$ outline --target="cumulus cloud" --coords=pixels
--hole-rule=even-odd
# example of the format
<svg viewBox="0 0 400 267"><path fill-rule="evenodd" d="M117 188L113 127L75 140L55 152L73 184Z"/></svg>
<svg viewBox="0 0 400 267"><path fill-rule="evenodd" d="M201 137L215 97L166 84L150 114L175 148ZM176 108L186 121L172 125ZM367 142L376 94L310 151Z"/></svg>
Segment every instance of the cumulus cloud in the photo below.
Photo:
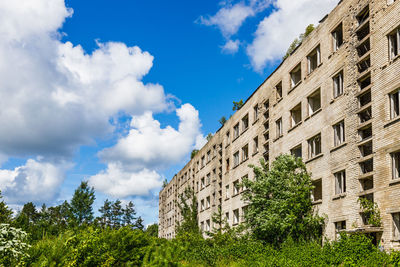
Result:
<svg viewBox="0 0 400 267"><path fill-rule="evenodd" d="M92 177L88 180L96 189L117 197L125 197L129 195L146 194L152 189L161 187L161 176L153 170L159 170L167 166L178 162L193 149L194 141L198 145L204 144L200 130L200 122L197 110L191 104L185 104L175 110L180 122L177 130L169 126L161 129L160 122L154 119L151 112L147 112L140 116L133 116L131 122L129 133L124 137L120 138L114 146L105 149L99 153L100 158L108 165L106 170Z"/></svg>
<svg viewBox="0 0 400 267"><path fill-rule="evenodd" d="M247 48L247 53L255 70L260 71L265 67L268 62L280 59L285 52L285 50L296 37L305 30L306 26L310 24L315 24L337 4L339 0L323 0L319 1L305 0L275 0L274 5L276 10L262 20L259 24L255 33L255 37L253 41Z"/></svg>
<svg viewBox="0 0 400 267"><path fill-rule="evenodd" d="M54 163L44 162L40 159L28 159L25 165L17 167L13 170L0 170L0 181L2 192L7 202L15 204L22 204L33 200L37 202L44 202L55 199L57 190L65 178L65 171L72 166L71 164L64 162Z"/></svg>
<svg viewBox="0 0 400 267"><path fill-rule="evenodd" d="M240 42L239 40L234 40L236 41L230 40L229 40L220 48L222 48L222 52L229 54L233 54L237 52L239 48Z"/></svg>
<svg viewBox="0 0 400 267"><path fill-rule="evenodd" d="M162 86L156 83L145 83L141 80L149 72L153 65L153 56L136 46L129 47L123 43L115 42L97 43L97 48L88 54L80 45L60 41L63 34L59 32L65 20L73 14L72 9L66 8L64 0L21 0L17 1L0 1L0 154L0 164L12 157L28 159L25 165L10 170L0 169L0 188L12 205L25 200L36 201L44 201L56 196L58 189L65 177L65 172L71 165L72 157L80 145L94 144L98 138L108 137L118 133L118 123L109 123L122 114L132 118L132 130L126 139L121 139L114 149L104 151L103 156L109 167L93 179L102 180L104 187L114 183L119 193L123 187L129 188L137 186L142 188L141 192L130 189L130 194L142 194L159 185L159 175L151 169L150 160L159 160L165 164L173 162L189 151L199 133L199 121L197 111L188 104L177 110L181 123L177 131L169 127L157 131L156 123L152 118L152 113L169 111L175 108ZM122 143L138 146L148 154L141 155L134 149L121 149ZM158 141L162 149L157 150L154 145L157 141L150 138L161 138L170 145L166 148ZM170 158L163 149L171 149ZM133 136L142 142L132 140L129 136ZM134 172L130 166L137 166ZM103 189L111 194L115 192Z"/></svg>

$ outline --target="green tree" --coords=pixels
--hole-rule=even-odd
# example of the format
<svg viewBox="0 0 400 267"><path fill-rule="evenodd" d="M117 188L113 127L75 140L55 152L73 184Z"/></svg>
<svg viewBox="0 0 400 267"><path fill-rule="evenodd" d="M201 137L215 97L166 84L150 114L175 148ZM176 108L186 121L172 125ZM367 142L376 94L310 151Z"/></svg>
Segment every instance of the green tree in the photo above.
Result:
<svg viewBox="0 0 400 267"><path fill-rule="evenodd" d="M241 98L241 100L237 102L235 101L233 101L233 106L232 110L235 111L239 110L244 104L243 100Z"/></svg>
<svg viewBox="0 0 400 267"><path fill-rule="evenodd" d="M212 214L211 220L216 227L213 227L211 231L206 232L207 235L215 239L220 239L220 238L223 234L224 233L229 233L231 229L222 211L221 206L218 206L218 207L217 211Z"/></svg>
<svg viewBox="0 0 400 267"><path fill-rule="evenodd" d="M99 209L99 211L101 214L100 219L100 223L102 227L111 226L112 214L111 208L112 204L112 202L107 199L104 202L103 206Z"/></svg>
<svg viewBox="0 0 400 267"><path fill-rule="evenodd" d="M117 199L111 206L111 224L113 228L118 229L119 229L122 223L123 210L122 209L121 201Z"/></svg>
<svg viewBox="0 0 400 267"><path fill-rule="evenodd" d="M183 219L181 222L177 222L176 231L177 235L186 233L201 234L198 226L198 215L197 217L198 211L197 198L194 192L190 187L186 187L183 193L178 196L178 200L177 205Z"/></svg>
<svg viewBox="0 0 400 267"><path fill-rule="evenodd" d="M158 237L158 225L159 224L156 223L152 224L148 226L147 227L145 232L149 235L153 237Z"/></svg>
<svg viewBox="0 0 400 267"><path fill-rule="evenodd" d="M212 139L213 135L210 133L209 133L206 138L208 142L209 141Z"/></svg>
<svg viewBox="0 0 400 267"><path fill-rule="evenodd" d="M225 116L222 116L220 120L219 119L219 123L221 124L222 127L226 122L227 120Z"/></svg>
<svg viewBox="0 0 400 267"><path fill-rule="evenodd" d="M136 214L135 207L132 201L129 201L129 202L125 207L123 210L122 222L124 226L130 226L134 225L134 222L136 218L135 216Z"/></svg>
<svg viewBox="0 0 400 267"><path fill-rule="evenodd" d="M199 151L198 149L193 149L191 153L191 158L192 160Z"/></svg>
<svg viewBox="0 0 400 267"><path fill-rule="evenodd" d="M134 223L134 228L141 230L145 229L144 228L144 221L141 217L140 215L136 220L135 225Z"/></svg>
<svg viewBox="0 0 400 267"><path fill-rule="evenodd" d="M0 223L6 223L11 221L11 217L12 213L11 209L9 209L5 202L2 200L0 203ZM0 192L0 200L2 199L1 190Z"/></svg>
<svg viewBox="0 0 400 267"><path fill-rule="evenodd" d="M321 237L324 219L314 214L311 197L311 192L313 188L310 174L307 172L306 167L301 158L296 158L290 155L281 155L276 158L272 165L270 170L261 158L260 162L262 167L252 166L255 176L254 180L244 179L242 184L248 189L243 192L243 200L249 203L245 217L245 223L250 229L256 238L272 243L278 244L290 237L295 240L304 239L313 239Z"/></svg>
<svg viewBox="0 0 400 267"><path fill-rule="evenodd" d="M304 40L315 28L313 24L309 24L306 28L304 33L300 34L298 38L294 38L296 39L292 42L287 50L286 54L283 56L283 60L284 60L292 54L296 49Z"/></svg>
<svg viewBox="0 0 400 267"><path fill-rule="evenodd" d="M95 199L94 188L89 186L87 181L82 181L78 188L75 191L73 197L71 201L71 210L74 217L78 225L87 224L93 221L93 210L92 206Z"/></svg>

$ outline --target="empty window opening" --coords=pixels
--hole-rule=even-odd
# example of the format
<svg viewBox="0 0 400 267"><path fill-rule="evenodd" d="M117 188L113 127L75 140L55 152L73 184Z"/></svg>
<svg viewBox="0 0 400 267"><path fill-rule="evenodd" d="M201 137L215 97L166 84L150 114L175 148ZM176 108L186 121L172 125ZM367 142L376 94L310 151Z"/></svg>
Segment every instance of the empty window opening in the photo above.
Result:
<svg viewBox="0 0 400 267"><path fill-rule="evenodd" d="M367 39L362 43L358 46L357 47L357 52L359 57L361 57L367 53L369 50L370 52L370 40L369 38Z"/></svg>
<svg viewBox="0 0 400 267"><path fill-rule="evenodd" d="M257 104L253 107L254 120L255 122L258 118L258 104Z"/></svg>
<svg viewBox="0 0 400 267"><path fill-rule="evenodd" d="M242 150L242 161L243 161L247 160L249 155L248 156L249 152L248 145L247 145L243 147Z"/></svg>
<svg viewBox="0 0 400 267"><path fill-rule="evenodd" d="M253 153L257 153L258 151L259 144L258 137L258 136L254 138L253 141Z"/></svg>
<svg viewBox="0 0 400 267"><path fill-rule="evenodd" d="M358 82L360 90L362 90L367 87L371 84L371 77L369 72L366 76L364 76L358 80Z"/></svg>
<svg viewBox="0 0 400 267"><path fill-rule="evenodd" d="M335 194L341 194L346 192L346 175L345 171L341 171L334 174L335 178Z"/></svg>
<svg viewBox="0 0 400 267"><path fill-rule="evenodd" d="M281 118L277 120L276 123L276 137L278 138L282 136L283 134L282 122L282 118Z"/></svg>
<svg viewBox="0 0 400 267"><path fill-rule="evenodd" d="M229 171L230 167L230 163L229 159L226 159L226 171Z"/></svg>
<svg viewBox="0 0 400 267"><path fill-rule="evenodd" d="M346 222L345 220L343 221L339 221L334 223L335 225L335 230L338 238L339 233L344 230L346 229Z"/></svg>
<svg viewBox="0 0 400 267"><path fill-rule="evenodd" d="M282 94L282 81L278 83L275 87L276 92L276 96L277 100L281 99L283 95Z"/></svg>
<svg viewBox="0 0 400 267"><path fill-rule="evenodd" d="M210 197L209 195L206 199L206 209L210 208L210 203L211 205L210 201Z"/></svg>
<svg viewBox="0 0 400 267"><path fill-rule="evenodd" d="M235 139L239 137L239 123L238 123L234 126L233 130L234 134L233 135L234 140Z"/></svg>
<svg viewBox="0 0 400 267"><path fill-rule="evenodd" d="M229 185L226 185L226 189L225 187L226 192L224 193L226 193L225 197L228 198L230 197L229 189Z"/></svg>
<svg viewBox="0 0 400 267"><path fill-rule="evenodd" d="M398 117L400 114L400 89L397 89L396 91L390 94L389 93L390 101L390 115L391 119Z"/></svg>
<svg viewBox="0 0 400 267"><path fill-rule="evenodd" d="M291 155L292 155L297 158L301 158L302 156L302 146L300 145L297 146L291 149Z"/></svg>
<svg viewBox="0 0 400 267"><path fill-rule="evenodd" d="M335 147L344 143L345 141L345 132L344 121L341 121L333 126L334 134L334 145Z"/></svg>
<svg viewBox="0 0 400 267"><path fill-rule="evenodd" d="M370 31L370 26L368 21L364 26L361 27L363 28L358 29L356 33L357 37L357 40L360 41L361 41L369 35Z"/></svg>
<svg viewBox="0 0 400 267"><path fill-rule="evenodd" d="M370 103L371 101L371 92L369 89L367 92L363 94L358 97L359 103L359 107L362 107Z"/></svg>
<svg viewBox="0 0 400 267"><path fill-rule="evenodd" d="M239 155L239 151L237 152L233 155L234 161L234 167L238 166L240 162Z"/></svg>
<svg viewBox="0 0 400 267"><path fill-rule="evenodd" d="M308 158L312 158L320 154L321 154L321 135L319 134L308 140Z"/></svg>
<svg viewBox="0 0 400 267"><path fill-rule="evenodd" d="M300 103L297 105L290 111L291 115L291 127L293 127L297 125L297 124L301 122L302 118L301 105L301 103Z"/></svg>
<svg viewBox="0 0 400 267"><path fill-rule="evenodd" d="M361 24L369 18L369 6L366 6L363 10L359 12L360 13L356 16L357 22L358 20L359 26Z"/></svg>
<svg viewBox="0 0 400 267"><path fill-rule="evenodd" d="M235 209L234 211L233 209L233 223L234 225L239 223L239 209Z"/></svg>
<svg viewBox="0 0 400 267"><path fill-rule="evenodd" d="M321 62L321 58L320 47L319 45L307 56L308 66L308 72L309 74L315 70L320 64Z"/></svg>
<svg viewBox="0 0 400 267"><path fill-rule="evenodd" d="M369 108L364 109L360 112L358 114L360 122L360 123L364 123L368 121L372 118L372 114L371 107L367 107Z"/></svg>
<svg viewBox="0 0 400 267"><path fill-rule="evenodd" d="M391 154L392 164L392 179L399 179L400 177L400 150L399 152L395 152Z"/></svg>
<svg viewBox="0 0 400 267"><path fill-rule="evenodd" d="M269 140L269 132L265 132L267 133L264 133L264 140L267 141Z"/></svg>
<svg viewBox="0 0 400 267"><path fill-rule="evenodd" d="M233 181L233 193L232 195L234 196L239 194L240 190L239 181L235 181L234 183Z"/></svg>
<svg viewBox="0 0 400 267"><path fill-rule="evenodd" d="M210 231L210 220L208 220L210 219L206 220L205 229L206 231Z"/></svg>
<svg viewBox="0 0 400 267"><path fill-rule="evenodd" d="M389 57L391 60L395 58L396 56L400 55L400 27L398 27L398 28L388 35L389 47Z"/></svg>
<svg viewBox="0 0 400 267"><path fill-rule="evenodd" d="M371 178L363 179L359 182L361 183L361 187L362 191L364 191L368 190L373 189L374 185L372 176Z"/></svg>
<svg viewBox="0 0 400 267"><path fill-rule="evenodd" d="M269 130L269 122L268 121L263 124L264 126L264 131L265 131Z"/></svg>
<svg viewBox="0 0 400 267"><path fill-rule="evenodd" d="M312 201L317 201L322 200L322 179L317 180L312 182L313 187L312 192Z"/></svg>
<svg viewBox="0 0 400 267"><path fill-rule="evenodd" d="M336 98L341 95L343 94L343 70L333 77L333 94L334 98Z"/></svg>
<svg viewBox="0 0 400 267"><path fill-rule="evenodd" d="M357 62L358 72L361 73L367 70L371 66L370 57L368 56L367 58L358 63Z"/></svg>
<svg viewBox="0 0 400 267"><path fill-rule="evenodd" d="M269 110L266 110L264 113L264 117L265 119L269 119Z"/></svg>
<svg viewBox="0 0 400 267"><path fill-rule="evenodd" d="M249 119L247 114L242 120L242 131L248 130L247 129L249 126Z"/></svg>
<svg viewBox="0 0 400 267"><path fill-rule="evenodd" d="M360 165L361 170L362 174L366 174L372 172L373 170L373 159L369 159L369 160L361 162Z"/></svg>
<svg viewBox="0 0 400 267"><path fill-rule="evenodd" d="M370 125L367 126L359 130L359 134L361 141L364 140L368 139L368 138L372 137L372 126Z"/></svg>
<svg viewBox="0 0 400 267"><path fill-rule="evenodd" d="M392 234L393 240L400 240L400 212L396 212L398 213L392 213L392 219L393 223L392 225L393 229Z"/></svg>
<svg viewBox="0 0 400 267"><path fill-rule="evenodd" d="M359 147L360 151L362 157L365 157L371 155L373 151L372 141L368 142L364 144Z"/></svg>
<svg viewBox="0 0 400 267"><path fill-rule="evenodd" d="M302 78L301 75L301 64L299 64L290 72L291 84L291 88L293 88L298 84L300 83Z"/></svg>
<svg viewBox="0 0 400 267"><path fill-rule="evenodd" d="M321 98L320 89L319 89L307 98L308 102L308 115L310 116L321 108Z"/></svg>
<svg viewBox="0 0 400 267"><path fill-rule="evenodd" d="M337 51L343 43L343 28L342 23L333 31L332 31L333 47L333 51Z"/></svg>

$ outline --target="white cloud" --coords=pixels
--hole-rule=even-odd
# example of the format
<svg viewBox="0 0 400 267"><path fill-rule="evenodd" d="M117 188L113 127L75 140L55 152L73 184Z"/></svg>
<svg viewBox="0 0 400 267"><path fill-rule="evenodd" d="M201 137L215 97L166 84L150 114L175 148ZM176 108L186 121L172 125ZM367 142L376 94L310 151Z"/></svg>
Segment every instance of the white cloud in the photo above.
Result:
<svg viewBox="0 0 400 267"><path fill-rule="evenodd" d="M169 96L165 94L162 85L142 82L142 78L149 72L153 65L153 56L136 46L129 47L122 43L114 42L98 43L98 47L88 54L80 45L61 41L59 31L66 18L72 15L72 10L66 8L64 0L20 0L18 1L0 1L0 148L0 164L12 157L28 159L25 165L12 170L0 169L0 187L10 204L17 204L26 200L38 202L48 200L56 196L65 174L73 155L80 146L95 143L98 138L108 137L118 133L118 123L110 123L110 119L117 118L121 113L132 118L132 129L126 138L122 138L114 148L104 151L103 155L108 164L108 168L94 177L98 187L111 194L144 194L153 188L160 186L160 177L153 169L153 160L160 162L160 166L179 160L190 150L199 132L200 123L197 112L189 103L176 111L181 121L178 131L170 127L162 129L152 117L152 113L168 111L174 108ZM122 148L124 144L133 145L138 148Z"/></svg>
<svg viewBox="0 0 400 267"><path fill-rule="evenodd" d="M0 170L0 189L5 197L6 202L17 204L22 204L30 201L34 201L38 203L53 200L56 196L57 190L65 178L65 171L71 167L71 164L65 162L55 163L44 162L39 159L36 160L28 159L25 165L17 167L13 170Z"/></svg>
<svg viewBox="0 0 400 267"><path fill-rule="evenodd" d="M238 51L240 43L240 41L238 40L232 41L234 40L229 40L220 48L222 48L222 52L229 54L234 54Z"/></svg>
<svg viewBox="0 0 400 267"><path fill-rule="evenodd" d="M250 58L252 66L258 71L262 70L268 62L280 59L283 55L290 44L300 33L304 32L307 25L311 24L315 24L337 4L339 0L323 0L319 1L305 0L277 0L274 4L276 10L261 21L258 26L253 42L247 48L247 53Z"/></svg>
<svg viewBox="0 0 400 267"><path fill-rule="evenodd" d="M242 2L238 3L234 5L227 4L229 5L223 7L213 16L200 17L199 22L207 26L215 26L219 28L223 35L227 38L237 33L237 32L245 20L249 17L254 15L254 11L252 7L248 6Z"/></svg>
<svg viewBox="0 0 400 267"><path fill-rule="evenodd" d="M194 148L194 144L199 145L204 144L204 138L200 133L201 126L197 110L189 104L185 104L175 110L180 122L177 130L169 126L161 128L160 123L154 119L151 112L146 112L143 116L132 116L131 127L127 136L121 138L113 147L107 148L99 153L100 158L107 164L107 170L89 178L90 183L98 190L117 197L124 197L132 195L142 195L147 194L151 190L161 187L161 176L155 171L180 161Z"/></svg>

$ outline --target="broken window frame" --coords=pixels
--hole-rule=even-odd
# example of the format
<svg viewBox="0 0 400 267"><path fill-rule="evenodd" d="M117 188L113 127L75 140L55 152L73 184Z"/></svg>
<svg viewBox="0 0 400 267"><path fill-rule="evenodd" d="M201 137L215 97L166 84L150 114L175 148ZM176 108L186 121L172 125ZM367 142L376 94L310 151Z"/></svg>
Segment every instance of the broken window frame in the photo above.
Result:
<svg viewBox="0 0 400 267"><path fill-rule="evenodd" d="M333 79L333 98L335 99L342 95L343 93L343 71L341 71L335 75L332 79Z"/></svg>
<svg viewBox="0 0 400 267"><path fill-rule="evenodd" d="M297 145L298 146L292 148L290 151L291 155L297 158L302 158L302 145L301 144ZM300 153L297 152L300 151Z"/></svg>
<svg viewBox="0 0 400 267"><path fill-rule="evenodd" d="M396 151L396 152L391 153L391 162L392 176L392 180L400 179L400 151Z"/></svg>
<svg viewBox="0 0 400 267"><path fill-rule="evenodd" d="M239 151L237 151L237 152L233 154L234 162L234 167L238 166L240 163L240 158Z"/></svg>
<svg viewBox="0 0 400 267"><path fill-rule="evenodd" d="M322 152L322 148L321 135L320 133L309 139L308 140L308 158L311 159L321 154Z"/></svg>
<svg viewBox="0 0 400 267"><path fill-rule="evenodd" d="M234 131L233 138L234 140L239 137L240 133L239 123L237 123L233 128L233 133Z"/></svg>
<svg viewBox="0 0 400 267"><path fill-rule="evenodd" d="M345 127L344 120L343 120L338 123L334 125L333 124L334 136L334 147L336 147L344 143L345 141Z"/></svg>
<svg viewBox="0 0 400 267"><path fill-rule="evenodd" d="M320 45L318 45L307 57L308 74L310 74L316 69L320 66L321 62L321 54Z"/></svg>
<svg viewBox="0 0 400 267"><path fill-rule="evenodd" d="M342 46L343 42L343 24L341 23L331 32L332 38L333 52L335 52Z"/></svg>
<svg viewBox="0 0 400 267"><path fill-rule="evenodd" d="M290 73L290 80L291 88L293 88L297 86L302 80L302 74L301 63L299 63L295 68L294 67ZM297 78L299 79L296 79Z"/></svg>
<svg viewBox="0 0 400 267"><path fill-rule="evenodd" d="M291 126L292 128L296 126L297 125L302 122L302 110L301 101L300 103L295 106L295 107L290 110Z"/></svg>
<svg viewBox="0 0 400 267"><path fill-rule="evenodd" d="M399 27L393 31L389 34L388 33L388 38L389 56L389 60L393 60L395 58L400 55L400 27Z"/></svg>
<svg viewBox="0 0 400 267"><path fill-rule="evenodd" d="M400 88L389 94L390 104L390 119L392 119L396 118L400 116Z"/></svg>
<svg viewBox="0 0 400 267"><path fill-rule="evenodd" d="M317 90L313 92L310 96L307 97L308 109L308 116L310 116L316 112L321 109L321 91L319 87ZM317 96L319 96L317 102Z"/></svg>
<svg viewBox="0 0 400 267"><path fill-rule="evenodd" d="M336 172L334 175L335 179L335 195L337 195L342 194L346 192L346 174L345 170L341 170L343 171Z"/></svg>
<svg viewBox="0 0 400 267"><path fill-rule="evenodd" d="M248 145L246 145L241 149L242 151L242 161L244 161L248 159L249 157L249 150Z"/></svg>

